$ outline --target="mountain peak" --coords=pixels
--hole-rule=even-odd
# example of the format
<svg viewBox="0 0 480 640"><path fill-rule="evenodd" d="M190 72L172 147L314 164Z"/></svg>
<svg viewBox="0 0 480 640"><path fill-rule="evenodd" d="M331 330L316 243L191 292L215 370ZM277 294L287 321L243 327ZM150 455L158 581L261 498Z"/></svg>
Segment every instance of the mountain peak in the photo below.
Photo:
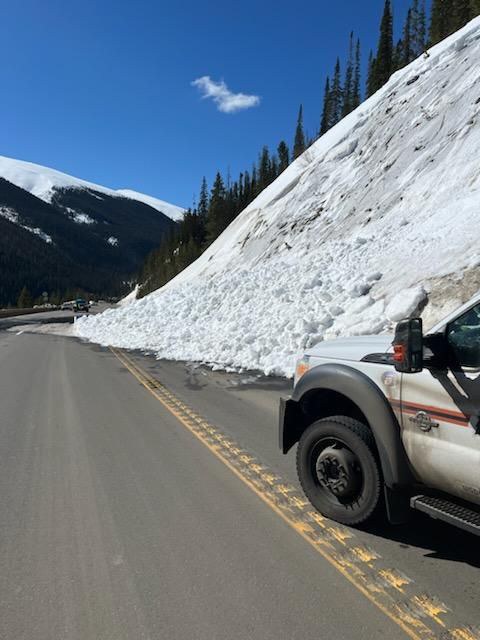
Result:
<svg viewBox="0 0 480 640"><path fill-rule="evenodd" d="M18 160L0 155L0 176L19 187L29 192L36 197L46 202L50 203L56 192L62 189L85 189L115 197L125 197L145 203L176 221L182 218L184 209L150 196L127 189L115 190L78 178L69 175L54 169L26 161Z"/></svg>

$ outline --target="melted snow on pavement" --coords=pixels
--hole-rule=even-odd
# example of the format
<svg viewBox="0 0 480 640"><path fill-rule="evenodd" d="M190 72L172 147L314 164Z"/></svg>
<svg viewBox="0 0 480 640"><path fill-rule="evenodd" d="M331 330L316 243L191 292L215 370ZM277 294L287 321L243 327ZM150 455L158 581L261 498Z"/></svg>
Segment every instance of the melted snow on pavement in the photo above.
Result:
<svg viewBox="0 0 480 640"><path fill-rule="evenodd" d="M480 264L479 234L480 173L477 159L480 140L480 19L474 21L395 75L387 85L313 145L276 180L231 225L199 259L163 288L125 307L76 322L75 334L99 343L152 351L162 358L200 361L227 368L259 369L263 372L292 375L296 355L306 347L324 339L389 331L393 323L425 304L432 279L463 272Z"/></svg>

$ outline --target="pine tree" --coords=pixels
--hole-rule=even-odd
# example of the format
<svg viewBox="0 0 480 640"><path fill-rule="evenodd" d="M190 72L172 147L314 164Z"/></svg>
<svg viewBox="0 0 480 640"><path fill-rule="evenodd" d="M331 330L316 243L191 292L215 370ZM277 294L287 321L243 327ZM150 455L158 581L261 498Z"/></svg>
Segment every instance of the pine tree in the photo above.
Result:
<svg viewBox="0 0 480 640"><path fill-rule="evenodd" d="M245 208L250 201L251 203L252 197L251 178L249 172L245 170L244 175L244 187L243 189L244 199L242 202L242 209Z"/></svg>
<svg viewBox="0 0 480 640"><path fill-rule="evenodd" d="M279 173L283 172L289 165L290 161L289 154L289 150L288 146L284 140L279 143L277 151L278 155L279 163L278 169Z"/></svg>
<svg viewBox="0 0 480 640"><path fill-rule="evenodd" d="M209 244L214 241L227 226L226 193L224 183L221 175L218 171L211 191L209 207L206 225L207 242Z"/></svg>
<svg viewBox="0 0 480 640"><path fill-rule="evenodd" d="M474 17L470 0L454 0L453 15L452 31L456 31L464 26Z"/></svg>
<svg viewBox="0 0 480 640"><path fill-rule="evenodd" d="M24 286L21 291L18 298L17 303L17 307L20 308L31 308L33 304L32 296L26 286Z"/></svg>
<svg viewBox="0 0 480 640"><path fill-rule="evenodd" d="M298 158L305 150L306 146L305 140L305 136L303 128L303 107L304 106L300 105L297 121L297 123L294 141L293 154L294 159Z"/></svg>
<svg viewBox="0 0 480 640"><path fill-rule="evenodd" d="M279 174L279 160L278 158L275 154L271 156L270 167L270 179L269 183L273 182L278 176Z"/></svg>
<svg viewBox="0 0 480 640"><path fill-rule="evenodd" d="M330 97L330 128L337 124L340 120L342 116L343 100L343 91L341 83L341 67L339 58L337 58L333 79Z"/></svg>
<svg viewBox="0 0 480 640"><path fill-rule="evenodd" d="M360 105L361 101L361 48L360 39L357 39L356 49L355 56L355 61L354 78L352 100L352 108L355 109Z"/></svg>
<svg viewBox="0 0 480 640"><path fill-rule="evenodd" d="M480 0L470 0L470 5L472 13L472 18L477 16L480 15Z"/></svg>
<svg viewBox="0 0 480 640"><path fill-rule="evenodd" d="M264 146L261 153L259 160L259 172L258 176L259 186L259 191L262 191L270 182L270 156L269 151L267 146Z"/></svg>
<svg viewBox="0 0 480 640"><path fill-rule="evenodd" d="M208 212L208 205L209 203L207 182L205 177L203 177L201 186L200 190L200 194L197 208L198 214L201 218L206 219Z"/></svg>
<svg viewBox="0 0 480 640"><path fill-rule="evenodd" d="M411 43L412 59L416 59L418 57L425 51L426 45L426 15L425 0L414 0L411 11Z"/></svg>
<svg viewBox="0 0 480 640"><path fill-rule="evenodd" d="M343 101L341 115L343 117L349 114L353 110L354 70L354 35L352 30L350 35L349 50L349 55L345 73L345 77L343 89Z"/></svg>
<svg viewBox="0 0 480 640"><path fill-rule="evenodd" d="M324 95L322 116L321 120L320 129L320 135L322 135L330 129L331 125L331 98L330 79L331 78L327 77L325 86Z"/></svg>
<svg viewBox="0 0 480 640"><path fill-rule="evenodd" d="M431 14L429 34L429 42L430 46L436 44L449 35L454 31L454 4L453 0L432 0Z"/></svg>
<svg viewBox="0 0 480 640"><path fill-rule="evenodd" d="M259 192L258 187L258 174L257 169L255 163L252 165L251 180L251 193L250 197L252 201L257 196Z"/></svg>
<svg viewBox="0 0 480 640"><path fill-rule="evenodd" d="M412 22L412 9L408 9L407 15L404 27L403 38L403 42L402 57L399 61L401 67L408 65L414 58L414 54L412 45L413 35L412 31L413 27Z"/></svg>
<svg viewBox="0 0 480 640"><path fill-rule="evenodd" d="M380 35L375 65L375 90L380 89L389 79L393 71L393 19L390 0L385 0L384 11L380 27Z"/></svg>
<svg viewBox="0 0 480 640"><path fill-rule="evenodd" d="M366 86L366 92L368 98L375 93L377 84L376 75L376 61L373 55L373 51L370 51L368 63L367 81Z"/></svg>
<svg viewBox="0 0 480 640"><path fill-rule="evenodd" d="M393 67L395 71L401 69L404 65L404 43L403 39L399 39L395 47L394 54L393 63Z"/></svg>

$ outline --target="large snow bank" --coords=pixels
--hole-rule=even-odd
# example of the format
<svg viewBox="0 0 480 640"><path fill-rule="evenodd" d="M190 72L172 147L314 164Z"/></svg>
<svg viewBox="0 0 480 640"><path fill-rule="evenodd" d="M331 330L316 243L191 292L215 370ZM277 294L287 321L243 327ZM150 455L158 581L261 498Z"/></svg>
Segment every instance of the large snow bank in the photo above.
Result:
<svg viewBox="0 0 480 640"><path fill-rule="evenodd" d="M480 173L476 160L480 146L480 19L475 20L406 68L395 74L387 85L312 146L275 181L230 226L199 259L162 289L124 308L77 321L76 334L98 343L152 350L158 357L202 361L225 367L261 369L265 372L291 375L296 354L306 346L333 337L389 331L393 321L423 305L432 279L462 272L479 264L480 204Z"/></svg>
<svg viewBox="0 0 480 640"><path fill-rule="evenodd" d="M184 209L150 196L127 189L115 190L80 179L50 168L36 164L6 157L0 155L0 176L19 187L29 192L33 195L47 202L51 202L53 196L58 189L86 189L115 197L128 198L142 202L161 212L172 219L178 221L183 215Z"/></svg>

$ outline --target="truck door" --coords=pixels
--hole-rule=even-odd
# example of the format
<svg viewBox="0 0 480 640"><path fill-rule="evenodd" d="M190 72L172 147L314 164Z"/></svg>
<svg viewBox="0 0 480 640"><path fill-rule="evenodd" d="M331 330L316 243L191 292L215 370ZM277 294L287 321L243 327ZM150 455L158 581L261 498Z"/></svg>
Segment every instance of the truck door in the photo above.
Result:
<svg viewBox="0 0 480 640"><path fill-rule="evenodd" d="M480 303L469 310L448 324L445 329L447 367L440 369L426 368L420 373L402 375L401 394L402 435L405 447L416 474L427 486L438 489L480 505Z"/></svg>

